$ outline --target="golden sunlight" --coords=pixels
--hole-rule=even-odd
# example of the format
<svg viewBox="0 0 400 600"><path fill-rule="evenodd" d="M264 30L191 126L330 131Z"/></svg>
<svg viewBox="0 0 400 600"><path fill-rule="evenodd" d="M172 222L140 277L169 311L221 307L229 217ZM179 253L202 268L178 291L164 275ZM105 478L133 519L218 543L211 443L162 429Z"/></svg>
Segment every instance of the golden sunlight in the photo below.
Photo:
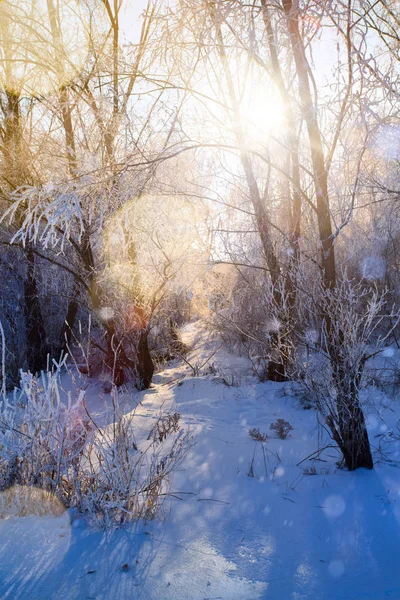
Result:
<svg viewBox="0 0 400 600"><path fill-rule="evenodd" d="M84 67L89 50L88 19L82 4L77 0L39 0L35 2L31 0L3 0L0 4L0 86L14 93L35 96L51 93L70 82Z"/></svg>

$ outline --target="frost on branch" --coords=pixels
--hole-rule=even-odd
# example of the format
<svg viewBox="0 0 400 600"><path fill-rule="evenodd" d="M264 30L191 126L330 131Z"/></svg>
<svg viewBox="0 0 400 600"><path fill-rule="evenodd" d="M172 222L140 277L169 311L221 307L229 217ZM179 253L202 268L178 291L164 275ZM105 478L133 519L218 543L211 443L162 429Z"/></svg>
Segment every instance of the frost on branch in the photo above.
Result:
<svg viewBox="0 0 400 600"><path fill-rule="evenodd" d="M21 243L25 246L28 242L39 243L45 248L60 246L62 252L64 248L64 242L74 236L79 242L84 232L85 226L79 188L73 185L54 186L49 185L42 188L27 186L17 189L12 196L12 205L5 213L2 220L8 219L10 224L16 222L18 228L11 239L11 243ZM22 220L18 215L23 215Z"/></svg>

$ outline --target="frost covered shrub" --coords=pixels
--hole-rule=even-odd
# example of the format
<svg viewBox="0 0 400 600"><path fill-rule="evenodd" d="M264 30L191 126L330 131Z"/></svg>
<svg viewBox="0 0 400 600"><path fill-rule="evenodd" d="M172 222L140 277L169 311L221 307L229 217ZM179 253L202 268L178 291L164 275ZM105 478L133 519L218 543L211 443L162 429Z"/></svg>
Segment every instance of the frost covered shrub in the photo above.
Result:
<svg viewBox="0 0 400 600"><path fill-rule="evenodd" d="M84 390L79 390L66 394L61 390L58 370L36 378L28 373L21 373L21 386L11 398L3 397L0 408L0 491L20 486L39 488L54 495L66 507L75 507L90 519L105 526L141 518L153 518L157 514L168 491L168 480L174 469L183 457L191 438L180 426L179 415L161 415L145 441L138 444L135 439L135 412L123 414L115 388L112 395L113 405L107 417L108 426L99 427L86 410Z"/></svg>
<svg viewBox="0 0 400 600"><path fill-rule="evenodd" d="M0 413L0 444L1 452L0 477L1 489L5 489L16 484L43 488L64 497L62 472L65 464L70 462L78 455L84 444L89 427L85 418L83 404L84 392L80 392L73 402L70 396L65 405L61 401L58 378L51 373L38 379L28 373L21 372L20 390L15 389L12 398L3 398Z"/></svg>
<svg viewBox="0 0 400 600"><path fill-rule="evenodd" d="M282 440L287 438L288 434L294 429L292 425L286 420L282 418L278 418L275 422L270 425L270 429L275 432L278 437L278 438L283 439Z"/></svg>
<svg viewBox="0 0 400 600"><path fill-rule="evenodd" d="M250 355L254 357L265 354L265 349L268 338L268 329L264 325L269 321L265 303L261 301L255 302L254 297L264 296L266 291L264 279L250 269L246 279L238 278L235 282L227 281L233 286L230 291L226 290L226 302L213 310L214 316L213 321L226 344L236 352L243 355Z"/></svg>
<svg viewBox="0 0 400 600"><path fill-rule="evenodd" d="M333 290L324 288L317 283L310 292L309 302L303 304L303 323L309 322L307 312L317 311L321 318L320 334L313 344L309 339L304 345L307 349L308 355L305 361L304 353L298 352L297 370L294 375L313 400L322 418L322 422L342 453L344 462L350 471L360 467L373 468L373 463L360 394L366 384L365 367L368 360L381 351L392 330L399 323L399 314L387 308L386 295L375 288L368 288L361 284L354 284L345 275Z"/></svg>
<svg viewBox="0 0 400 600"><path fill-rule="evenodd" d="M234 284L228 305L214 313L213 324L226 344L240 355L245 356L250 360L254 374L262 381L269 379L281 380L285 378L284 373L275 372L274 366L282 365L282 371L286 370L291 358L292 350L293 320L284 287L284 282L275 288L266 277L253 269L248 269L244 278L239 277ZM276 298L279 294L281 301L281 305L277 307Z"/></svg>
<svg viewBox="0 0 400 600"><path fill-rule="evenodd" d="M75 503L81 511L92 516L106 526L128 520L143 518L148 519L156 516L168 491L168 479L176 466L183 457L189 441L189 436L178 426L179 416L173 414L174 427L160 427L156 424L156 433L150 431L147 442L139 447L136 443L134 433L134 414L123 415L116 404L116 421L103 429L97 429L85 452L78 477L80 495Z"/></svg>

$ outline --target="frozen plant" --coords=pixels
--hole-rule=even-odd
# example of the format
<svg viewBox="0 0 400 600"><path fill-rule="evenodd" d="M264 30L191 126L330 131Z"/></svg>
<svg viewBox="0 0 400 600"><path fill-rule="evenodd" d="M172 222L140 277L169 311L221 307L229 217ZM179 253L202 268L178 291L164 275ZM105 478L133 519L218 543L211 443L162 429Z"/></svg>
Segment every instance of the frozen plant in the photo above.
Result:
<svg viewBox="0 0 400 600"><path fill-rule="evenodd" d="M75 507L91 521L106 527L129 520L154 518L160 511L163 501L168 495L170 477L184 456L190 442L190 435L181 428L179 414L162 414L145 442L138 444L135 437L137 431L135 410L125 413L120 404L117 389L113 387L111 398L112 406L105 418L108 425L100 427L85 408L85 391L76 389L66 394L60 386L60 364L54 370L37 377L21 371L21 388L15 390L13 396L3 398L0 404L0 492L13 488L38 488L56 498L66 507Z"/></svg>
<svg viewBox="0 0 400 600"><path fill-rule="evenodd" d="M268 452L279 462L281 462L279 456L268 449L265 445L268 439L268 434L261 432L259 428L253 428L249 430L249 436L255 443L252 459L249 466L248 477L255 477L254 464L256 451L258 444L260 444L263 456L264 467L265 471L265 476L269 475L268 474L267 466Z"/></svg>
<svg viewBox="0 0 400 600"><path fill-rule="evenodd" d="M262 433L259 428L253 428L249 430L249 435L253 440L257 442L264 443L267 441L268 437L267 433Z"/></svg>
<svg viewBox="0 0 400 600"><path fill-rule="evenodd" d="M278 438L283 439L282 440L287 438L288 434L294 429L292 425L286 420L282 418L278 418L275 422L270 425L270 429L275 432L278 437Z"/></svg>

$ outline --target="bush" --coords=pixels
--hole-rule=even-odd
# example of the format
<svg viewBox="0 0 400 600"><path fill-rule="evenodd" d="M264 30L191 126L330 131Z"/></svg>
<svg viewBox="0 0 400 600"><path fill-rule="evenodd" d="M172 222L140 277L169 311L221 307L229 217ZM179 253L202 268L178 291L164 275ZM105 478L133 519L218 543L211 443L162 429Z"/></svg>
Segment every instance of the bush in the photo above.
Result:
<svg viewBox="0 0 400 600"><path fill-rule="evenodd" d="M251 364L254 375L262 382L267 380L282 381L286 380L287 369L291 361L292 356L294 323L291 315L292 310L284 284L280 282L276 287L262 275L249 268L244 279L240 278L234 283L230 298L226 306L214 313L213 326L219 333L225 344L234 351L248 358ZM282 302L278 307L276 300L277 295L281 296ZM254 303L254 297L259 298L258 302Z"/></svg>
<svg viewBox="0 0 400 600"><path fill-rule="evenodd" d="M306 342L308 356L306 361L299 351L296 378L315 403L323 424L342 453L345 465L350 471L361 467L373 469L373 460L360 396L360 392L366 387L369 379L365 377L367 361L383 349L395 326L399 323L400 315L387 306L387 294L380 292L374 285L354 284L345 274L334 290L326 289L318 285L311 291L303 322L307 322L307 311L319 310L321 317L320 335L310 348Z"/></svg>
<svg viewBox="0 0 400 600"><path fill-rule="evenodd" d="M74 507L104 527L142 518L153 518L157 515L168 492L168 481L174 469L182 459L189 445L190 437L181 427L179 414L161 415L145 441L138 445L135 439L135 411L123 415L115 387L112 391L112 409L106 421L111 424L100 428L86 411L84 390L76 390L63 401L59 378L59 370L37 378L28 373L21 373L21 388L15 391L12 399L3 399L0 408L0 491L20 486L38 488L52 494L67 508Z"/></svg>

